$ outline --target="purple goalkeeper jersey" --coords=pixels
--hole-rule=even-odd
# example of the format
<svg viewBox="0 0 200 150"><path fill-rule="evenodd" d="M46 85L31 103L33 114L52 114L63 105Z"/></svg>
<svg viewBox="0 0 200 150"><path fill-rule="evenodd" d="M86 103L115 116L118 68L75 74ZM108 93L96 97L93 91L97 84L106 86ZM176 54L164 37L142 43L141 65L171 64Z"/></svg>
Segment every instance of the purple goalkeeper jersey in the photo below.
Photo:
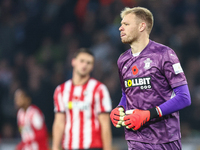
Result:
<svg viewBox="0 0 200 150"><path fill-rule="evenodd" d="M122 89L126 95L126 110L134 109L138 109L145 110L158 106L165 102L174 96L173 88L183 85L187 84L187 82L178 58L174 51L168 47L150 40L150 42L138 56L134 57L130 48L119 57L118 62L119 75ZM134 131L130 129L125 129L125 140L132 140L147 143L152 143L156 144L165 143L177 140L181 138L179 116L179 112L173 112L175 113L158 118L153 119L148 122L138 130Z"/></svg>

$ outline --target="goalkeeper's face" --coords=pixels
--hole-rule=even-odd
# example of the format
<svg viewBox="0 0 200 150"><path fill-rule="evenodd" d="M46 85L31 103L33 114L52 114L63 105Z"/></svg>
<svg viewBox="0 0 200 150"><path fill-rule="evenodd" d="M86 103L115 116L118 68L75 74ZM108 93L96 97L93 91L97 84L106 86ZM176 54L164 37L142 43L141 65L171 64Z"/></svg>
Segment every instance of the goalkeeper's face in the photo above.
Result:
<svg viewBox="0 0 200 150"><path fill-rule="evenodd" d="M74 74L75 73L79 75L84 77L85 76L89 75L91 72L93 68L94 64L94 57L91 55L87 53L81 52L82 53L78 54L78 56L72 60L72 65L74 70Z"/></svg>
<svg viewBox="0 0 200 150"><path fill-rule="evenodd" d="M121 41L126 44L131 44L137 41L140 35L143 31L142 24L141 20L136 17L135 15L130 13L125 16L124 17L121 22L121 25L119 29L120 33Z"/></svg>

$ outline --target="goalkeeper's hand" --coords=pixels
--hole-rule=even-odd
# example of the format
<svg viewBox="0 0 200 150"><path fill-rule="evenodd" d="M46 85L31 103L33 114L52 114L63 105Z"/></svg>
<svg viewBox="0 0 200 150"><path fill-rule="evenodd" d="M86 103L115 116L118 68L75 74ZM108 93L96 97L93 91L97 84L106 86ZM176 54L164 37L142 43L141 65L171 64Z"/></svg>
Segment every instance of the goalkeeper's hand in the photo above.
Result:
<svg viewBox="0 0 200 150"><path fill-rule="evenodd" d="M150 120L150 111L148 110L143 110L135 109L133 110L128 110L126 111L126 115L123 119L123 121L122 125L125 126L126 126L127 129L131 129L132 128L133 130L137 130L147 122Z"/></svg>
<svg viewBox="0 0 200 150"><path fill-rule="evenodd" d="M124 108L122 107L116 107L116 108L112 110L110 114L110 118L114 126L118 128L121 127L122 122L124 115L125 117Z"/></svg>

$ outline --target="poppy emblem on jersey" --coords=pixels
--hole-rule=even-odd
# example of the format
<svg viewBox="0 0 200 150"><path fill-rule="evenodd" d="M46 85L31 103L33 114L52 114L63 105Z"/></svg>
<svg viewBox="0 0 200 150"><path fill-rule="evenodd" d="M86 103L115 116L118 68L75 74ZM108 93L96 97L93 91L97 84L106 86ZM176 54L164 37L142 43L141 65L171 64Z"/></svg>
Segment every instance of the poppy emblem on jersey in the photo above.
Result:
<svg viewBox="0 0 200 150"><path fill-rule="evenodd" d="M145 64L144 69L149 69L151 66L150 65L152 61L150 58L147 58L144 62Z"/></svg>
<svg viewBox="0 0 200 150"><path fill-rule="evenodd" d="M134 75L136 75L137 74L139 70L138 70L137 66L133 66L132 69L133 76Z"/></svg>

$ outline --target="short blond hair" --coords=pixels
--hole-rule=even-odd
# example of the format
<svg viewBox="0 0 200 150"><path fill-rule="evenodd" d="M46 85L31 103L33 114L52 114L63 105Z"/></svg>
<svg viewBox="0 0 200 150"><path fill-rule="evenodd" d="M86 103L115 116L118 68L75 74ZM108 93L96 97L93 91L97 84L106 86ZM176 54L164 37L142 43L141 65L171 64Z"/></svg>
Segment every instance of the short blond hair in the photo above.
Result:
<svg viewBox="0 0 200 150"><path fill-rule="evenodd" d="M126 15L131 13L137 15L135 16L142 20L146 22L145 23L147 24L147 30L149 34L150 34L150 33L152 29L154 20L153 15L150 11L150 10L147 9L143 7L132 7L134 8L125 7L124 10L122 10L120 15L123 20L124 16L126 16Z"/></svg>

